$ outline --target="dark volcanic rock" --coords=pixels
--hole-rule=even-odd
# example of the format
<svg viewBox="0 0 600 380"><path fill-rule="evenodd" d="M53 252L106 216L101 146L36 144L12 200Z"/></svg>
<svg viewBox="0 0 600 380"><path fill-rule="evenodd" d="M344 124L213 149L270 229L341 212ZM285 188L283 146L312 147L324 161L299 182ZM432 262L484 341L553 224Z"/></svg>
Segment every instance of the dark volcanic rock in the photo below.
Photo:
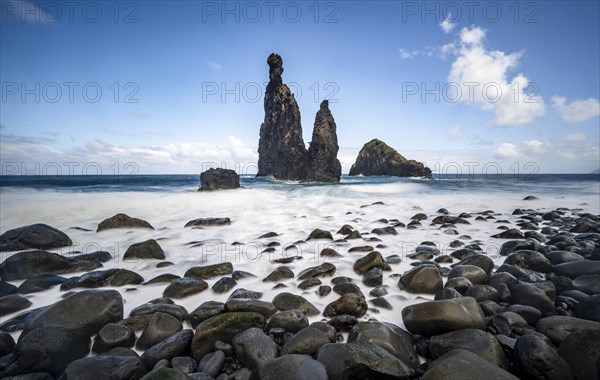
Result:
<svg viewBox="0 0 600 380"><path fill-rule="evenodd" d="M280 310L284 311L296 309L303 313L304 315L309 316L318 315L320 312L316 307L303 297L286 292L279 294L273 298L272 302L275 307Z"/></svg>
<svg viewBox="0 0 600 380"><path fill-rule="evenodd" d="M586 329L600 329L600 322L591 321L582 319L565 316L550 316L539 319L535 326L536 330L549 338L554 344L559 345L563 342L564 339L574 332Z"/></svg>
<svg viewBox="0 0 600 380"><path fill-rule="evenodd" d="M402 315L405 326L412 333L428 336L437 335L456 330L470 328L475 329L484 330L486 326L483 312L475 299L471 297L465 297L448 300L431 301L415 304L405 307L402 311Z"/></svg>
<svg viewBox="0 0 600 380"><path fill-rule="evenodd" d="M190 277L199 279L203 280L207 280L218 276L231 275L233 272L233 265L229 262L224 262L222 263L216 264L199 267L193 267L185 272L184 277Z"/></svg>
<svg viewBox="0 0 600 380"><path fill-rule="evenodd" d="M189 329L185 329L167 338L146 350L141 358L147 368L152 368L162 359L172 360L172 358L186 354L190 349L190 343L194 335L193 331Z"/></svg>
<svg viewBox="0 0 600 380"><path fill-rule="evenodd" d="M60 276L43 274L29 278L20 285L17 292L24 294L32 293L42 291L48 289L53 286L61 284L67 280L66 278Z"/></svg>
<svg viewBox="0 0 600 380"><path fill-rule="evenodd" d="M163 295L164 297L175 298L182 298L190 296L201 292L208 288L208 284L203 280L198 279L194 278L184 277L175 280L164 290Z"/></svg>
<svg viewBox="0 0 600 380"><path fill-rule="evenodd" d="M539 310L545 316L556 314L554 302L550 299L546 293L536 285L523 282L520 282L511 288L511 303L531 306Z"/></svg>
<svg viewBox="0 0 600 380"><path fill-rule="evenodd" d="M357 341L346 344L336 343L330 343L323 346L317 352L316 359L325 366L329 380L360 379L408 379L413 377L415 373L413 369L383 348L373 343L362 341Z"/></svg>
<svg viewBox="0 0 600 380"><path fill-rule="evenodd" d="M102 328L96 336L92 349L92 351L100 354L110 350L116 347L124 347L129 348L134 345L136 337L132 330L125 326L113 323L109 323Z"/></svg>
<svg viewBox="0 0 600 380"><path fill-rule="evenodd" d="M398 286L402 289L412 293L419 293L434 294L441 290L443 286L443 281L439 269L434 265L420 265L404 273L399 279Z"/></svg>
<svg viewBox="0 0 600 380"><path fill-rule="evenodd" d="M294 96L288 87L282 82L283 60L278 54L272 53L267 60L269 67L269 82L267 86L264 101L265 117L260 129L258 171L257 176L272 176L277 179L292 180L303 180L307 162L307 151L303 139L300 112Z"/></svg>
<svg viewBox="0 0 600 380"><path fill-rule="evenodd" d="M45 326L38 328L29 330L26 334L21 335L14 351L15 359L5 371L3 375L8 376L36 372L47 372L55 376L59 375L72 362L88 355L89 351L90 340L89 336L83 329L52 326Z"/></svg>
<svg viewBox="0 0 600 380"><path fill-rule="evenodd" d="M180 331L183 329L182 323L176 318L166 313L157 312L151 316L148 324L139 338L136 343L136 348L142 351L154 345Z"/></svg>
<svg viewBox="0 0 600 380"><path fill-rule="evenodd" d="M328 100L323 100L317 113L315 120L312 138L308 151L308 163L304 180L308 182L339 182L341 175L341 166L340 162L337 158L337 154L339 149L337 138L335 121L328 106Z"/></svg>
<svg viewBox="0 0 600 380"><path fill-rule="evenodd" d="M231 225L231 220L227 217L220 217L216 218L200 218L192 220L186 223L184 227L195 227L214 226Z"/></svg>
<svg viewBox="0 0 600 380"><path fill-rule="evenodd" d="M517 380L518 378L474 353L463 349L454 349L439 358L430 364L426 372L421 378L423 380L454 380L477 379Z"/></svg>
<svg viewBox="0 0 600 380"><path fill-rule="evenodd" d="M573 379L573 375L572 370L565 360L542 338L534 334L527 334L517 339L514 350L515 366L518 374L525 378L556 380L566 380Z"/></svg>
<svg viewBox="0 0 600 380"><path fill-rule="evenodd" d="M379 268L383 270L387 271L391 270L390 264L386 263L380 252L376 251L373 251L368 254L360 259L356 260L353 266L354 271L362 275L368 271L373 268Z"/></svg>
<svg viewBox="0 0 600 380"><path fill-rule="evenodd" d="M415 369L419 366L419 360L418 355L414 348L415 341L411 334L390 323L372 322L360 322L352 327L348 337L348 343L356 341L362 341L372 343L377 345L384 349L407 365Z"/></svg>
<svg viewBox="0 0 600 380"><path fill-rule="evenodd" d="M145 280L139 274L125 269L114 268L102 271L91 272L81 276L70 278L62 283L61 288L62 291L78 288L96 288L106 286L120 286L132 284L140 284Z"/></svg>
<svg viewBox="0 0 600 380"><path fill-rule="evenodd" d="M4 316L11 313L25 309L32 305L32 302L26 298L19 295L14 294L0 297L0 316Z"/></svg>
<svg viewBox="0 0 600 380"><path fill-rule="evenodd" d="M123 319L123 300L119 292L114 290L99 291L97 290L88 290L79 292L59 301L45 309L29 322L22 334L25 335L30 331L40 328L58 327L75 328L89 335L95 334L104 326L109 323L116 322Z"/></svg>
<svg viewBox="0 0 600 380"><path fill-rule="evenodd" d="M252 312L229 312L214 316L204 321L197 325L191 346L193 356L196 360L200 360L203 356L212 351L214 346L215 342L220 341L231 344L235 335L253 327L264 328L265 322L265 318L260 314Z"/></svg>
<svg viewBox="0 0 600 380"><path fill-rule="evenodd" d="M296 333L302 329L308 326L308 319L303 313L298 310L293 309L291 310L283 311L276 314L269 320L268 327L271 328L283 328L287 332Z"/></svg>
<svg viewBox="0 0 600 380"><path fill-rule="evenodd" d="M239 175L235 171L230 169L216 168L211 168L206 171L200 174L200 180L201 184L199 190L200 191L207 191L223 189L234 189L240 187Z"/></svg>
<svg viewBox="0 0 600 380"><path fill-rule="evenodd" d="M195 328L201 322L213 316L223 313L225 310L225 304L221 302L213 301L206 301L199 306L189 314L189 320L193 328Z"/></svg>
<svg viewBox="0 0 600 380"><path fill-rule="evenodd" d="M33 249L41 250L58 248L72 245L71 239L63 232L45 224L40 223L21 227L7 231L0 236L0 252Z"/></svg>
<svg viewBox="0 0 600 380"><path fill-rule="evenodd" d="M278 353L277 344L266 335L261 328L254 327L246 330L238 334L233 338L232 344L236 356L243 366L252 370L260 365L268 362L276 358Z"/></svg>
<svg viewBox="0 0 600 380"><path fill-rule="evenodd" d="M157 241L152 239L146 241L138 243L132 244L126 251L123 257L123 260L136 259L157 259L161 260L165 259L165 255L161 247Z"/></svg>
<svg viewBox="0 0 600 380"><path fill-rule="evenodd" d="M570 365L576 380L597 379L600 377L597 371L597 364L600 360L600 328L596 329L589 329L575 332L569 335L561 344L558 350L558 354Z"/></svg>
<svg viewBox="0 0 600 380"><path fill-rule="evenodd" d="M282 380L280 379L295 380L307 379L316 380L332 380L328 375L323 364L305 355L292 354L294 355L285 355L260 365L252 374L251 380Z"/></svg>
<svg viewBox="0 0 600 380"><path fill-rule="evenodd" d="M432 178L431 170L419 162L412 160L408 160L395 150L383 142L377 139L374 139L364 145L360 151L355 162L352 166L349 173L352 176L359 175L372 176L379 175L405 177L423 177Z"/></svg>
<svg viewBox="0 0 600 380"><path fill-rule="evenodd" d="M0 266L0 275L5 281L25 279L42 274L62 274L74 272L93 270L102 266L100 260L82 260L77 257L70 258L54 253L43 251L27 251L20 252L6 259Z"/></svg>
<svg viewBox="0 0 600 380"><path fill-rule="evenodd" d="M432 358L435 359L455 349L465 349L478 355L496 365L504 369L508 369L508 364L504 353L500 344L492 334L480 330L472 329L463 329L454 331L441 335L434 336L430 339L428 347Z"/></svg>
<svg viewBox="0 0 600 380"><path fill-rule="evenodd" d="M98 356L94 357L89 357L80 359L73 362L66 368L62 378L64 380L86 380L92 377L99 379L114 379L118 380L133 379L139 379L145 375L146 369L142 361L139 357L133 357L129 356L125 357L113 356Z"/></svg>
<svg viewBox="0 0 600 380"><path fill-rule="evenodd" d="M118 228L143 228L154 229L149 223L141 219L131 217L125 214L120 213L113 216L104 220L98 225L97 232L109 229Z"/></svg>
<svg viewBox="0 0 600 380"><path fill-rule="evenodd" d="M344 314L353 315L351 316L361 317L367 313L368 306L365 300L362 296L355 293L346 293L341 296L338 300L334 301L327 305L323 313L323 315L327 317L338 316Z"/></svg>

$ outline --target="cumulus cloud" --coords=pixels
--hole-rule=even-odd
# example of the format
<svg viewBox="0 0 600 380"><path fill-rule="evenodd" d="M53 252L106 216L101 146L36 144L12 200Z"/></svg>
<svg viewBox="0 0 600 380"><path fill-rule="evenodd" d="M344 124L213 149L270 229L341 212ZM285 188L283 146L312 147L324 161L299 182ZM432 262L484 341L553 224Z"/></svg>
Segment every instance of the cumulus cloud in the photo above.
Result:
<svg viewBox="0 0 600 380"><path fill-rule="evenodd" d="M452 20L452 16L450 12L445 19L439 24L445 34L452 32L452 31L455 27L455 23Z"/></svg>
<svg viewBox="0 0 600 380"><path fill-rule="evenodd" d="M460 33L460 42L454 51L457 56L451 67L447 80L460 88L460 96L458 101L476 105L486 110L492 110L495 114L495 124L501 126L520 125L529 123L546 112L543 98L529 92L536 90L536 86L529 81L523 74L518 74L509 80L507 72L517 67L522 53L517 52L508 54L497 50L488 50L485 45L486 30L478 27L474 26L470 28L463 28Z"/></svg>
<svg viewBox="0 0 600 380"><path fill-rule="evenodd" d="M521 157L521 153L518 151L518 147L515 145L511 143L503 143L495 150L494 155L495 158L504 159L513 159Z"/></svg>
<svg viewBox="0 0 600 380"><path fill-rule="evenodd" d="M526 153L532 154L536 155L544 153L545 149L545 145L543 142L533 139L532 140L524 141L523 144L524 149Z"/></svg>
<svg viewBox="0 0 600 380"><path fill-rule="evenodd" d="M576 100L567 105L566 97L555 96L551 98L552 106L564 121L572 123L585 121L600 115L600 104L597 98L589 98L585 100Z"/></svg>

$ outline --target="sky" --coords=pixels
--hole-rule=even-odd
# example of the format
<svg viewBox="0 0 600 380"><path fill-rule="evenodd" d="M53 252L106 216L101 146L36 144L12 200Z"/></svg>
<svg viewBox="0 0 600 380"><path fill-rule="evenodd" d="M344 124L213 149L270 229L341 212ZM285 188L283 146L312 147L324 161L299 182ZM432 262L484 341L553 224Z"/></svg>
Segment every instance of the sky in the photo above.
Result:
<svg viewBox="0 0 600 380"><path fill-rule="evenodd" d="M255 173L260 125L264 118L263 97L268 79L267 56L274 51L283 57L284 79L296 97L301 112L304 141L308 147L319 102L328 98L337 127L343 173L347 173L362 145L374 138L381 139L408 158L422 161L436 173L588 173L600 167L600 1L415 1L122 1L49 1L1 0L0 41L1 102L0 107L0 174L197 174L211 166L228 167L242 174Z"/></svg>

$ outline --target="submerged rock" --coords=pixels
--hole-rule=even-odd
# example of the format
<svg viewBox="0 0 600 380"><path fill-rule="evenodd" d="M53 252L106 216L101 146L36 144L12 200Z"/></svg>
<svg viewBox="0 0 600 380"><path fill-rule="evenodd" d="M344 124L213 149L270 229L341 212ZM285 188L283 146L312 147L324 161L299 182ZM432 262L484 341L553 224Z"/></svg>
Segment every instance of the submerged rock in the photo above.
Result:
<svg viewBox="0 0 600 380"><path fill-rule="evenodd" d="M272 176L277 179L290 180L303 180L305 172L308 154L303 139L300 112L293 94L288 87L282 82L283 60L278 54L271 53L266 61L269 66L269 82L267 86L264 101L265 117L260 129L258 169L257 176Z"/></svg>
<svg viewBox="0 0 600 380"><path fill-rule="evenodd" d="M304 180L308 182L339 182L341 175L341 162L337 159L337 155L339 148L337 138L335 121L329 109L328 100L323 100L317 113L315 120L312 138L308 151L308 163Z"/></svg>
<svg viewBox="0 0 600 380"><path fill-rule="evenodd" d="M349 173L352 176L358 175L373 176L377 175L407 177L425 177L432 178L431 170L421 163L414 160L408 160L394 149L389 146L382 141L377 139L373 139L362 147L355 162L352 166Z"/></svg>
<svg viewBox="0 0 600 380"><path fill-rule="evenodd" d="M223 189L234 189L240 187L239 175L234 170L219 168L211 168L200 174L200 179L201 185L198 191L209 191Z"/></svg>

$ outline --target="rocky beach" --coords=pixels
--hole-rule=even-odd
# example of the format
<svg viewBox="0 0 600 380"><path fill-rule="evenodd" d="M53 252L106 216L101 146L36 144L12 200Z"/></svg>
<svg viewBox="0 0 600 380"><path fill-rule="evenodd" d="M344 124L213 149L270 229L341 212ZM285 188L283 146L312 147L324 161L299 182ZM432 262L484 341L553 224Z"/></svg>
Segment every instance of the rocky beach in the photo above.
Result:
<svg viewBox="0 0 600 380"><path fill-rule="evenodd" d="M499 183L455 182L368 177L344 177L339 185L288 184L242 177L242 189L194 192L193 187L149 192L43 191L28 189L2 189L2 226L12 226L0 236L2 255L0 313L0 368L3 379L280 379L284 372L289 379L430 379L503 378L597 379L600 347L600 222L593 192L565 198L541 182L534 186L506 181L499 192ZM459 184L468 191L452 191ZM584 182L593 189L597 182Z"/></svg>

